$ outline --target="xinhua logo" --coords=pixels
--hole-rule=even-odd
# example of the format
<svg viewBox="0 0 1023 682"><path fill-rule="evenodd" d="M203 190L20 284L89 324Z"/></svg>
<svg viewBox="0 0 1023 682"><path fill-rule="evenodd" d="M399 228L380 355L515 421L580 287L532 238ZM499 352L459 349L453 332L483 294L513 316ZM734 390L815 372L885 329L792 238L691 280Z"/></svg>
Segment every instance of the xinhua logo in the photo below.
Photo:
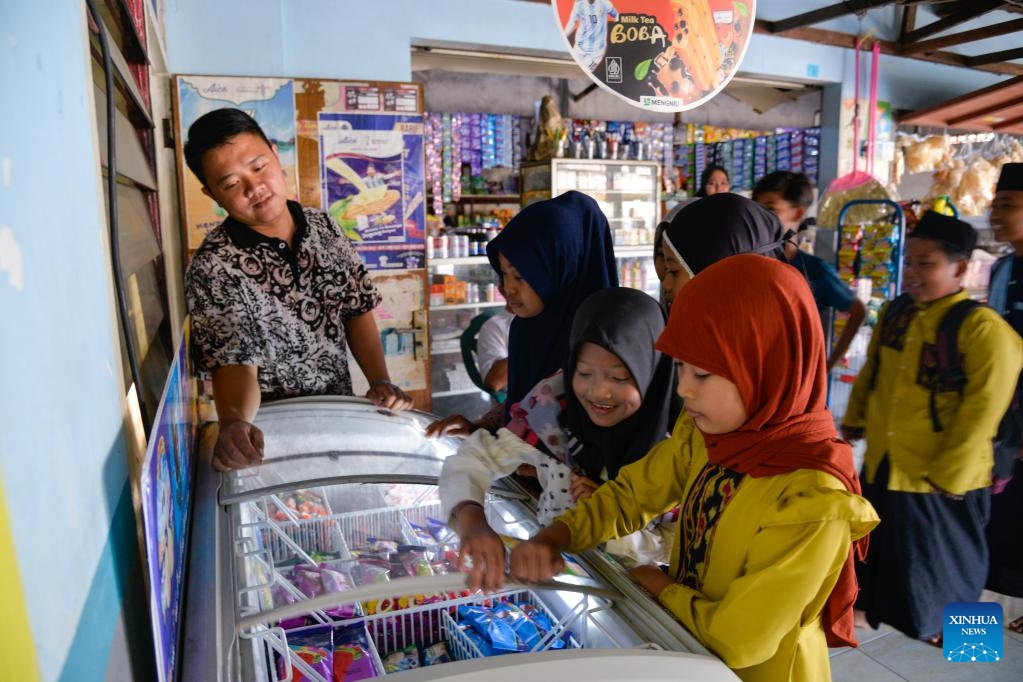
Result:
<svg viewBox="0 0 1023 682"><path fill-rule="evenodd" d="M1003 610L1000 604L993 602L954 602L946 605L943 614L943 647L946 660L950 662L999 662L1003 654Z"/></svg>

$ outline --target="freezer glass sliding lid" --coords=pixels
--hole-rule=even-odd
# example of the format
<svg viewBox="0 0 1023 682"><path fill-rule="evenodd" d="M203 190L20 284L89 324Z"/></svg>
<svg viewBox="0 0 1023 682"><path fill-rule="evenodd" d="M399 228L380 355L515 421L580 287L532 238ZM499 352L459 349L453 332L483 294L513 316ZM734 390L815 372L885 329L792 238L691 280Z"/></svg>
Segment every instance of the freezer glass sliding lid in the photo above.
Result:
<svg viewBox="0 0 1023 682"><path fill-rule="evenodd" d="M363 399L322 397L314 399L298 399L269 404L261 408L255 423L264 433L264 460L261 465L230 472L224 476L219 496L221 504L230 504L296 488L345 482L353 483L403 480L408 483L435 484L445 458L457 449L458 442L450 438L430 439L425 437L425 427L435 419L432 415L415 411L394 411L378 407Z"/></svg>
<svg viewBox="0 0 1023 682"><path fill-rule="evenodd" d="M472 662L499 663L516 654L541 657L536 662L580 664L572 652L617 648L655 657L676 680L680 663L701 680L720 679L706 673L707 666L724 668L713 659L659 651L666 648L698 653L664 630L640 626L643 606L629 604L619 588L604 579L584 557L564 555L567 569L552 582L539 585L507 583L501 593L481 594L467 590L458 536L443 517L437 484L443 460L457 449L457 441L426 439L424 430L434 417L422 413L385 411L357 398L286 401L263 407L256 422L265 435L265 462L260 466L225 474L221 494L223 551L217 588L234 603L225 609L230 621L231 680L266 682L301 679L323 682L423 673L437 680ZM489 522L508 550L539 529L533 513L522 498L492 491L484 504Z"/></svg>

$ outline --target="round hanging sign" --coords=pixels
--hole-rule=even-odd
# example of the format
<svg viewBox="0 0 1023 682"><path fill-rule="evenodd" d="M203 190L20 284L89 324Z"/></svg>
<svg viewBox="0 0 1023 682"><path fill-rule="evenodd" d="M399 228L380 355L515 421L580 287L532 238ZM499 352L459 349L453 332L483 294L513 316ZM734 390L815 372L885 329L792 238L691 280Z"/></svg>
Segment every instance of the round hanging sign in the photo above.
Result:
<svg viewBox="0 0 1023 682"><path fill-rule="evenodd" d="M701 105L722 89L735 74L749 44L755 17L755 0L551 0L559 28L575 61L597 85L634 105L647 110L666 112L684 111Z"/></svg>

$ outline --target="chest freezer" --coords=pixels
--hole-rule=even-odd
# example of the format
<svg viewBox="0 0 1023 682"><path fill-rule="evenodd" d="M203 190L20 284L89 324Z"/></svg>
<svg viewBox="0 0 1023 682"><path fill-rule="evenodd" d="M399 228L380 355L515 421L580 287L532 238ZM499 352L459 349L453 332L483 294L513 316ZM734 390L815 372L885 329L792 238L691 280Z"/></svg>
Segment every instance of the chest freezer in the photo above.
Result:
<svg viewBox="0 0 1023 682"><path fill-rule="evenodd" d="M611 557L597 550L566 556L566 573L546 585L509 584L500 594L471 594L457 566L458 539L441 517L437 483L443 460L458 448L456 439L425 439L424 429L434 418L424 413L387 411L360 399L319 398L284 401L262 407L256 422L265 435L265 458L261 465L220 475L209 466L212 438L204 439L205 452L200 452L187 581L181 679L233 682L342 681L385 677L406 681L436 679L511 680L528 675L539 679L720 680L736 680L734 674L634 583ZM501 481L489 492L485 507L489 521L510 546L538 531L533 500L520 489Z"/></svg>

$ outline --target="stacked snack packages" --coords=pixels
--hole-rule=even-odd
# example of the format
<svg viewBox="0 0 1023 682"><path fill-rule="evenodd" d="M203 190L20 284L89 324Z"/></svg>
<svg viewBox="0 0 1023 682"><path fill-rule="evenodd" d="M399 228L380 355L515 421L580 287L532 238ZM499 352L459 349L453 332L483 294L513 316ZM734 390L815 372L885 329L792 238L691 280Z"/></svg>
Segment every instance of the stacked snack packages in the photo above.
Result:
<svg viewBox="0 0 1023 682"><path fill-rule="evenodd" d="M898 226L890 222L842 224L839 235L840 239L837 253L838 263L838 273L841 279L864 298L874 297L887 300L894 298L897 293L896 282L898 267L896 256L900 238ZM846 314L836 315L834 330L836 336L841 335L847 320Z"/></svg>
<svg viewBox="0 0 1023 682"><path fill-rule="evenodd" d="M903 174L932 173L932 182L928 191L920 199L928 202L941 197L947 197L962 216L980 216L987 212L993 199L994 189L1002 164L1013 162L1023 162L1023 146L1014 136L992 133L970 133L957 135L937 135L923 136L911 134L900 134L896 143L902 153L896 159L894 182L900 182Z"/></svg>
<svg viewBox="0 0 1023 682"><path fill-rule="evenodd" d="M433 208L437 215L443 214L443 202L458 201L462 194L483 194L490 191L484 179L484 171L491 168L505 168L517 170L523 154L523 128L528 125L528 119L507 114L457 113L431 113L426 115L427 142L426 157L427 186L434 198Z"/></svg>
<svg viewBox="0 0 1023 682"><path fill-rule="evenodd" d="M820 128L778 130L773 133L750 130L727 128L689 123L676 128L674 162L681 170L680 185L684 184L689 194L695 194L700 176L708 165L719 165L728 170L733 191L750 191L758 179L777 170L788 170L806 173L814 183L817 179L820 138Z"/></svg>
<svg viewBox="0 0 1023 682"><path fill-rule="evenodd" d="M425 117L425 141L424 150L426 169L426 185L433 198L432 205L433 216L428 216L428 222L432 217L444 215L444 197L448 195L444 193L443 178L450 173L444 173L443 151L444 147L444 131L443 116L433 115ZM429 234L435 234L437 230L430 230ZM450 158L448 158L448 168L450 171Z"/></svg>
<svg viewBox="0 0 1023 682"><path fill-rule="evenodd" d="M436 215L443 214L443 203L458 201L462 194L510 193L515 187L492 187L486 180L486 170L493 168L506 168L517 172L527 145L526 132L531 127L531 119L517 116L479 113L431 113L426 115L426 185L433 198L433 210ZM671 124L580 119L566 120L569 143L565 151L581 158L654 160L670 167L674 162L672 142L673 133Z"/></svg>
<svg viewBox="0 0 1023 682"><path fill-rule="evenodd" d="M563 649L570 644L569 634L565 633L558 637L552 637L548 635L557 623L538 605L525 601L518 603L508 600L502 600L489 605L483 604L470 604L459 606L457 612L456 630L450 636L462 640L463 646L456 648L461 651L467 650L475 654L475 650L485 657L538 650L543 646L548 649ZM473 646L464 646L465 641L471 642Z"/></svg>

